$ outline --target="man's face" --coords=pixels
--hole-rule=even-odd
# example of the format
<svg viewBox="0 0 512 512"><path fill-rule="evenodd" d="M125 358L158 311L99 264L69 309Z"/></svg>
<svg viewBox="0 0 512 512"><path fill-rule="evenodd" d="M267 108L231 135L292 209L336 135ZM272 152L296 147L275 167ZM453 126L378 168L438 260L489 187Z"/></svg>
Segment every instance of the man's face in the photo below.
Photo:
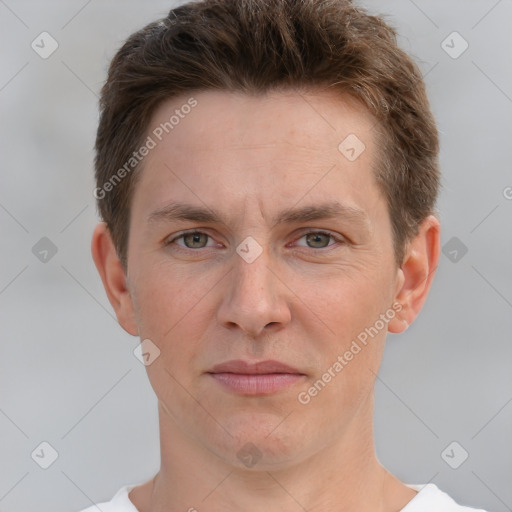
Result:
<svg viewBox="0 0 512 512"><path fill-rule="evenodd" d="M279 464L305 459L334 443L341 435L363 437L361 427L371 429L372 391L384 348L387 326L380 314L389 316L401 280L394 262L391 225L385 201L374 180L372 167L377 161L373 118L361 107L332 94L275 93L262 98L210 91L193 95L198 104L163 137L149 153L133 196L128 253L128 282L141 340L149 339L160 349L160 356L146 369L169 428L228 462L243 465L243 452L252 449L260 467L276 468ZM298 370L296 375L252 376L214 372L214 366L233 360L249 362L278 361ZM178 202L219 215L222 221L176 219L164 209ZM148 134L168 119L188 98L162 103L152 118ZM281 215L339 204L340 213L319 218ZM350 350L354 357L342 357Z"/></svg>

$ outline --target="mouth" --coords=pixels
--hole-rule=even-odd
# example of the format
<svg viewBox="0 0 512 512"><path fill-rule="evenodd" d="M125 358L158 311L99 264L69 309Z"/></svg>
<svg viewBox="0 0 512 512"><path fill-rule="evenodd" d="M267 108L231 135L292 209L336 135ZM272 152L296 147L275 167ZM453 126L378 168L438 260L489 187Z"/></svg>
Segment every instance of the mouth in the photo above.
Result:
<svg viewBox="0 0 512 512"><path fill-rule="evenodd" d="M304 379L305 375L297 369L278 361L270 360L254 363L250 363L240 360L233 360L215 366L207 373L218 383L225 388L236 393L246 395L262 395L274 393L290 386Z"/></svg>

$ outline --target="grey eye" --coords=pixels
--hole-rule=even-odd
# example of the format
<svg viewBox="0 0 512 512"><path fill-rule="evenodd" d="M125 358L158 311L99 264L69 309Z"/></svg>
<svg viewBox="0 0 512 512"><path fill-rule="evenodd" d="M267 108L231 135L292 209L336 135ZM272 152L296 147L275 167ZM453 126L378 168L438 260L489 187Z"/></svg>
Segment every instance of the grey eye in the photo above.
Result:
<svg viewBox="0 0 512 512"><path fill-rule="evenodd" d="M305 235L308 245L313 248L320 248L327 247L330 241L333 237L330 234L321 232L312 232Z"/></svg>
<svg viewBox="0 0 512 512"><path fill-rule="evenodd" d="M183 238L184 243L187 248L201 248L205 247L209 237L206 233L195 232L193 233L187 233L178 238Z"/></svg>

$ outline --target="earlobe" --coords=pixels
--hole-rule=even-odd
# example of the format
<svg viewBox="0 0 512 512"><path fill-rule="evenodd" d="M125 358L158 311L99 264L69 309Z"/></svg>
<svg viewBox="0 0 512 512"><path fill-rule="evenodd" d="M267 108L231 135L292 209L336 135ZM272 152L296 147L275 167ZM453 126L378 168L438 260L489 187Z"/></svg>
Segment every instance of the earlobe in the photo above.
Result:
<svg viewBox="0 0 512 512"><path fill-rule="evenodd" d="M401 304L401 311L388 324L388 332L397 333L405 331L418 315L426 300L438 265L440 253L440 224L437 218L431 214L421 224L417 235L409 242L404 261L399 271L399 286L394 300Z"/></svg>
<svg viewBox="0 0 512 512"><path fill-rule="evenodd" d="M94 262L99 273L108 298L115 312L118 321L125 331L134 336L138 336L138 327L136 322L132 298L126 280L126 275L123 267L119 259L108 228L105 222L100 222L96 227L93 234L91 244L91 251Z"/></svg>

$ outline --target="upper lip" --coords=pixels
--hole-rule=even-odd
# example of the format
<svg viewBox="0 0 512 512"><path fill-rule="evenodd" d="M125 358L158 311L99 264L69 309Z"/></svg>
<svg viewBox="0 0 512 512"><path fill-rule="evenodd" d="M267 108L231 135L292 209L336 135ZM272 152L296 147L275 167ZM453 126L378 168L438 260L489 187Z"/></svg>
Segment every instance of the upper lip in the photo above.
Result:
<svg viewBox="0 0 512 512"><path fill-rule="evenodd" d="M269 360L252 363L241 360L232 360L214 366L208 373L223 373L246 374L274 374L278 373L297 374L303 374L299 370L295 368L275 360Z"/></svg>

